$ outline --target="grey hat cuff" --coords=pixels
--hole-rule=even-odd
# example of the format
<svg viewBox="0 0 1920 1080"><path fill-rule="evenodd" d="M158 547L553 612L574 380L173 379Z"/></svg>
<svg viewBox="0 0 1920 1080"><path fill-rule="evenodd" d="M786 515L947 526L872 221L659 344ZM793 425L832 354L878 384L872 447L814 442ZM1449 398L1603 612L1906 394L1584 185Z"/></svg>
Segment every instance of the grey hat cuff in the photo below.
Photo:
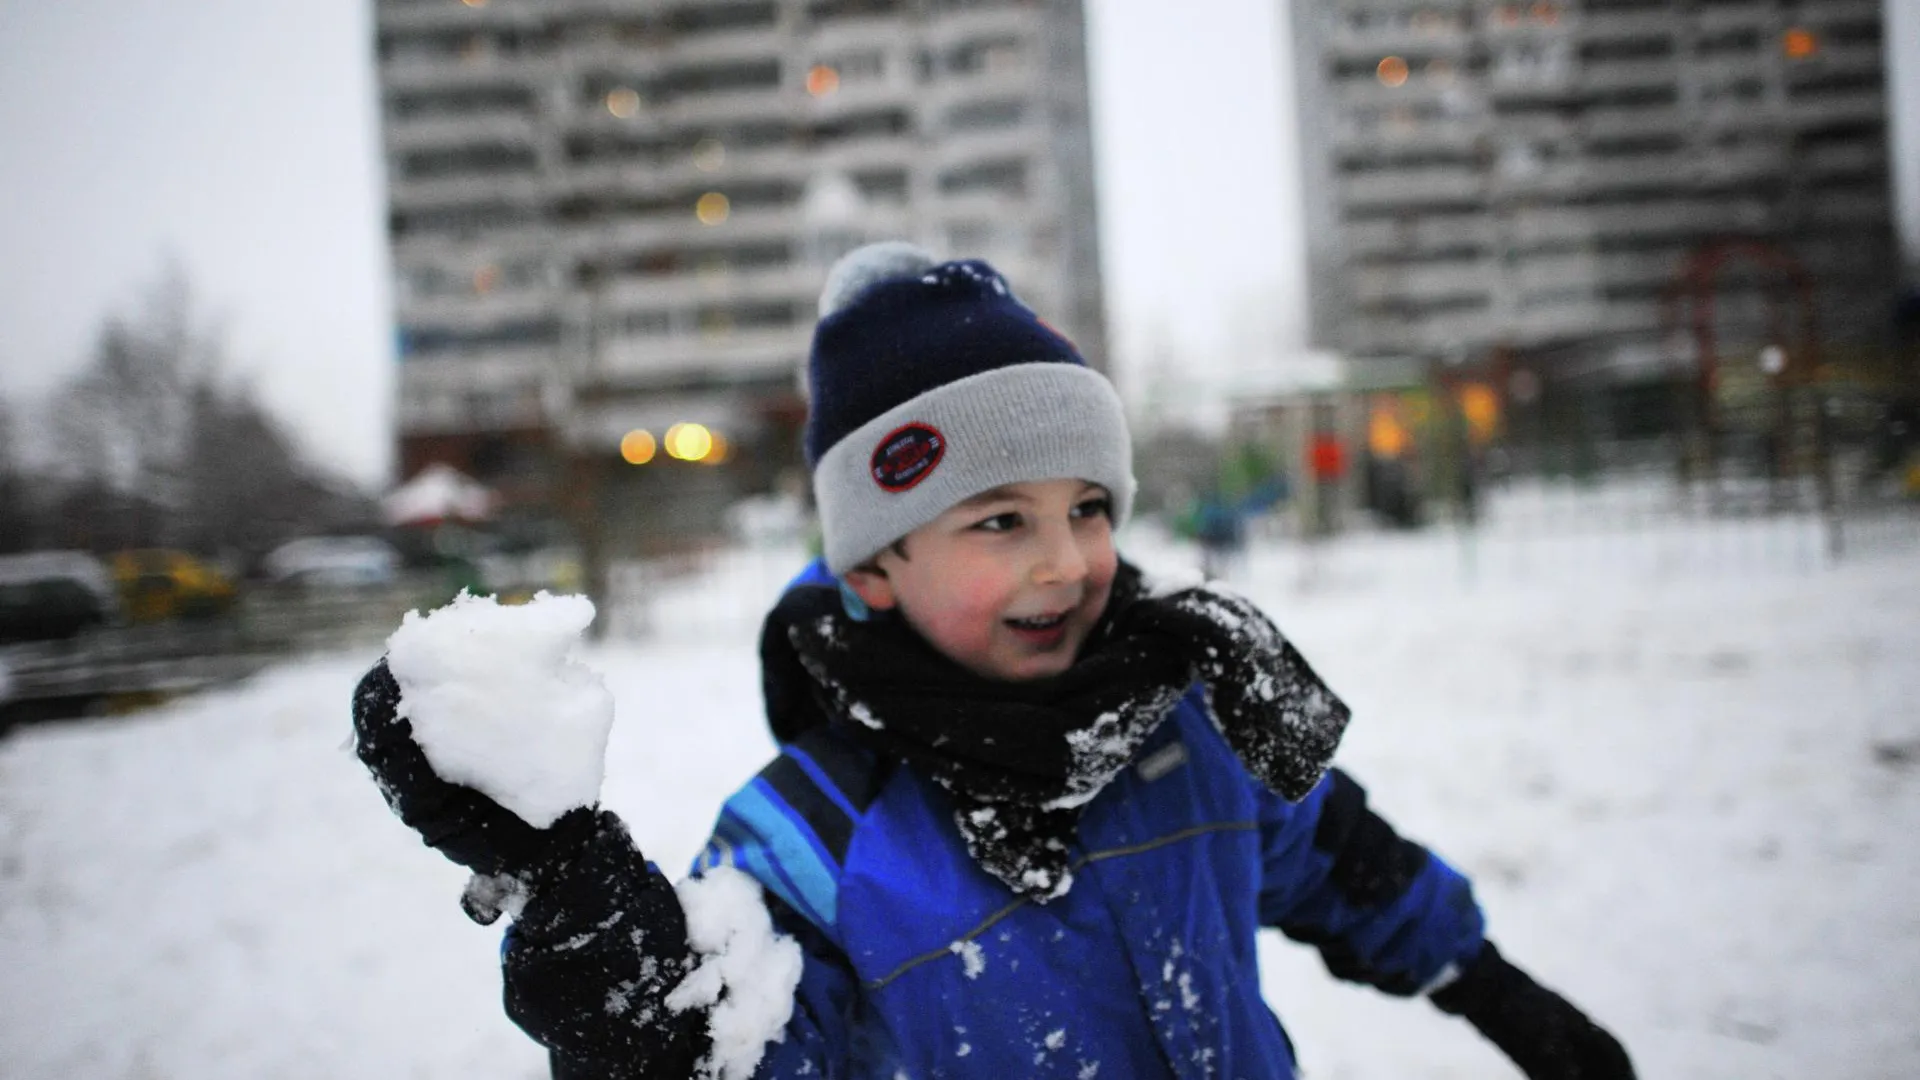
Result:
<svg viewBox="0 0 1920 1080"><path fill-rule="evenodd" d="M1127 521L1134 493L1131 447L1123 406L1109 380L1091 369L1067 363L1026 363L1003 367L944 384L892 408L843 437L821 457L812 474L827 563L834 575L842 574L965 499L1003 484L1070 477L1102 484L1112 497L1115 528ZM872 457L880 442L907 425L918 423L934 428L943 437L942 457L914 486L896 493L881 487L872 472Z"/></svg>

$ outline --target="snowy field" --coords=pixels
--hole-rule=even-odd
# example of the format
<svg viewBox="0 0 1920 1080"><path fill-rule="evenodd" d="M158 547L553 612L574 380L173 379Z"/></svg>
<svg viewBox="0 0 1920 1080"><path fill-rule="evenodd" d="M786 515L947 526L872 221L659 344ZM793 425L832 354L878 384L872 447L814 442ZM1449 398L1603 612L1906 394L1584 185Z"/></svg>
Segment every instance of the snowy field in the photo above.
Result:
<svg viewBox="0 0 1920 1080"><path fill-rule="evenodd" d="M1341 761L1368 785L1385 816L1471 873L1503 949L1617 1031L1648 1078L1911 1077L1920 1073L1920 555L1898 545L1825 567L1817 531L1757 525L1616 544L1588 540L1464 543L1448 533L1355 541L1311 554L1281 545L1258 550L1235 572L1356 711ZM495 929L470 925L456 905L463 878L393 820L346 745L349 689L374 654L312 656L227 690L132 718L20 730L0 743L0 1071L4 1080L180 1080L543 1077L540 1055L500 1014ZM683 867L697 850L721 800L768 757L752 648L756 614L795 562L787 555L732 558L717 574L664 586L651 613L624 617L650 636L591 651L619 701L605 798L662 865ZM1266 994L1288 1024L1311 1079L1517 1076L1465 1026L1428 1008L1333 983L1310 952L1276 937L1267 948ZM1140 540L1155 565L1184 553Z"/></svg>

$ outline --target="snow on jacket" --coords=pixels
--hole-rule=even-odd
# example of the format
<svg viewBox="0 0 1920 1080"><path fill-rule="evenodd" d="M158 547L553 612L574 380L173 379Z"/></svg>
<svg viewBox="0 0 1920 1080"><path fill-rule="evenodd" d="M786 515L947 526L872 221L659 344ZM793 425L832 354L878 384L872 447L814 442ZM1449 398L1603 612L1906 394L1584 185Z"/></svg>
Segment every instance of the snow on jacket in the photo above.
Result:
<svg viewBox="0 0 1920 1080"><path fill-rule="evenodd" d="M806 958L784 1038L768 1046L756 1077L898 1078L1285 1078L1294 1076L1292 1045L1260 994L1255 937L1264 926L1319 948L1332 975L1399 995L1414 995L1443 982L1482 946L1483 922L1466 879L1368 810L1364 789L1336 768L1299 804L1285 802L1250 777L1221 736L1196 687L1120 774L1082 810L1071 891L1045 905L1019 899L970 860L943 791L905 766L882 761L832 727L814 728L783 746L778 757L726 803L694 873L725 863L759 880L777 927L800 942ZM604 881L653 873L628 847L588 880L561 884L541 906L536 942L510 934L505 952L509 1013L554 1055L556 1076L571 1080L635 1075L635 1067L608 1055L620 1016L599 1003L623 1000L638 970L622 936L594 932L619 918Z"/></svg>
<svg viewBox="0 0 1920 1080"><path fill-rule="evenodd" d="M829 728L801 737L727 804L695 871L718 864L738 866L762 882L777 918L807 949L806 965L785 1040L770 1047L758 1075L878 1078L1292 1077L1292 1046L1260 994L1255 939L1263 925L1319 947L1332 974L1401 995L1416 994L1479 951L1484 925L1465 878L1368 811L1362 787L1336 769L1300 804L1288 804L1250 779L1215 728L1197 691L1187 696L1126 771L1086 807L1080 826L1074 887L1045 906L1021 900L970 862L939 790L904 767L890 769Z"/></svg>

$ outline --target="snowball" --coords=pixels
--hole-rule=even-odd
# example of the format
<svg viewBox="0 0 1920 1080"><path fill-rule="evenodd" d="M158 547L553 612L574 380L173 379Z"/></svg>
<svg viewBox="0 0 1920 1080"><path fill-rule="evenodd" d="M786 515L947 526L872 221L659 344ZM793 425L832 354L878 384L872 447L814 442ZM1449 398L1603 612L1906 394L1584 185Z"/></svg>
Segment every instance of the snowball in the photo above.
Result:
<svg viewBox="0 0 1920 1080"><path fill-rule="evenodd" d="M709 1009L710 1056L702 1063L703 1076L729 1080L746 1080L759 1065L767 1042L783 1040L804 961L798 943L774 931L757 880L734 868L717 865L700 878L688 878L675 887L687 919L689 945L701 958L697 967L668 996L665 1003L676 1012L698 1007Z"/></svg>
<svg viewBox="0 0 1920 1080"><path fill-rule="evenodd" d="M389 666L402 692L398 713L410 721L414 737L439 777L479 790L533 826L543 829L571 808L593 805L598 799L615 705L600 676L570 657L595 611L587 597L538 594L526 605L499 605L492 597L476 597L463 592L448 605L426 614L411 611L387 642Z"/></svg>

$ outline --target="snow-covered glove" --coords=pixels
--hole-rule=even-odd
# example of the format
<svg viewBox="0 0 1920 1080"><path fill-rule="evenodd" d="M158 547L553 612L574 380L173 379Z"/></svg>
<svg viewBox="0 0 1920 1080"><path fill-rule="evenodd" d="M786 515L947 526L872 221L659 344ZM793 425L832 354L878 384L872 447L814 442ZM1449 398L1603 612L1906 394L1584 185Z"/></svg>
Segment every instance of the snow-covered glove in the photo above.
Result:
<svg viewBox="0 0 1920 1080"><path fill-rule="evenodd" d="M1292 802L1306 797L1325 774L1350 717L1350 710L1321 680L1267 616L1250 601L1218 586L1204 584L1161 593L1145 582L1145 592L1126 606L1118 620L1117 633L1149 633L1165 638L1167 648L1188 659L1195 677L1205 684L1215 720L1244 765L1271 789Z"/></svg>
<svg viewBox="0 0 1920 1080"><path fill-rule="evenodd" d="M1490 941L1456 980L1430 995L1432 1002L1444 1012L1464 1017L1532 1080L1633 1080L1635 1073L1623 1045L1564 998L1541 985L1505 959Z"/></svg>
<svg viewBox="0 0 1920 1080"><path fill-rule="evenodd" d="M462 906L474 921L487 925L574 859L604 830L625 830L613 814L587 806L569 810L546 829L536 828L479 791L438 777L413 735L411 722L398 714L401 691L384 658L361 680L352 699L356 754L367 767L391 809L429 845L475 874L462 898Z"/></svg>

